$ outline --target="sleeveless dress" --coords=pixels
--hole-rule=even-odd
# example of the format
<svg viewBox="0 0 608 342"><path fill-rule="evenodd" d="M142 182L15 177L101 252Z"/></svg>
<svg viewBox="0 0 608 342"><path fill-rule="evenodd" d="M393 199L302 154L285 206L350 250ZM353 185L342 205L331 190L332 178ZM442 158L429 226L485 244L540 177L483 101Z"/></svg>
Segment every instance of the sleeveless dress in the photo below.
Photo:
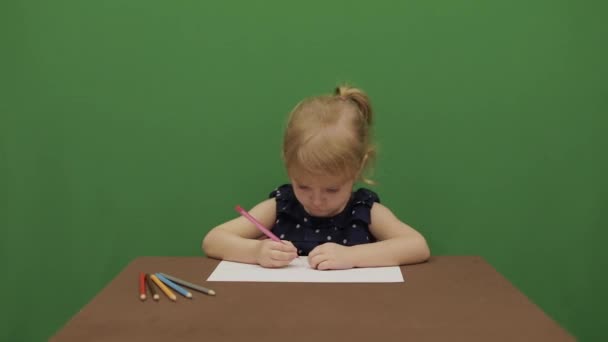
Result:
<svg viewBox="0 0 608 342"><path fill-rule="evenodd" d="M371 222L371 209L374 202L381 203L376 193L368 189L361 188L353 192L349 201L342 212L332 217L315 217L308 214L296 198L291 184L284 184L270 193L269 198L276 198L276 220L271 230L279 239L291 241L298 250L298 255L307 255L312 249L324 243L331 242L347 246L357 245L376 241L368 229Z"/></svg>

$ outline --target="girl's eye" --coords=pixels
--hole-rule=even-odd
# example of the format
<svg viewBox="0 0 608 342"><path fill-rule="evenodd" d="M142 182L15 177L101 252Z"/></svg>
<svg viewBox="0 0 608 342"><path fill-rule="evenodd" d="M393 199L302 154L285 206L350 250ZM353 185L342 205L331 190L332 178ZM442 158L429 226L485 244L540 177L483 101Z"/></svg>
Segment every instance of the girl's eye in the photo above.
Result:
<svg viewBox="0 0 608 342"><path fill-rule="evenodd" d="M299 187L298 185L299 189L304 190L309 190L309 187L307 186L299 185Z"/></svg>
<svg viewBox="0 0 608 342"><path fill-rule="evenodd" d="M331 189L327 189L325 190L329 193L337 193L339 189L336 189L332 188Z"/></svg>

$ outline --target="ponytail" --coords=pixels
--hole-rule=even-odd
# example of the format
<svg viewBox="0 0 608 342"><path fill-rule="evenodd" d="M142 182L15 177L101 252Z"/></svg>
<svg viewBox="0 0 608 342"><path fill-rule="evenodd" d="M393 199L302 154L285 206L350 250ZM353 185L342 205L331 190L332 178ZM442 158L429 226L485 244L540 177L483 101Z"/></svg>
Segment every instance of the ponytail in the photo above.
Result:
<svg viewBox="0 0 608 342"><path fill-rule="evenodd" d="M359 89L351 87L347 85L337 86L335 90L335 95L345 100L349 100L353 102L357 106L363 117L370 127L372 123L373 114L369 98L366 93Z"/></svg>

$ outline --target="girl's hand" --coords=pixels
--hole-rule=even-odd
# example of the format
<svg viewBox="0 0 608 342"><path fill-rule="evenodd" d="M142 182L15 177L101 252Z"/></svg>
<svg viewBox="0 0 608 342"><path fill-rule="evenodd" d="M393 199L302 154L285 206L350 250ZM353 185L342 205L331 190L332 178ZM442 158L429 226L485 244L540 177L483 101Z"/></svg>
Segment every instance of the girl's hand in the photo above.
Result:
<svg viewBox="0 0 608 342"><path fill-rule="evenodd" d="M295 246L289 241L282 240L282 243L277 242L269 239L261 240L258 248L256 257L257 263L263 267L272 268L277 268L287 266L294 259L298 257L297 250Z"/></svg>
<svg viewBox="0 0 608 342"><path fill-rule="evenodd" d="M316 247L309 253L308 258L309 263L312 268L320 270L341 269L349 269L354 267L353 253L351 248L334 243L325 243Z"/></svg>

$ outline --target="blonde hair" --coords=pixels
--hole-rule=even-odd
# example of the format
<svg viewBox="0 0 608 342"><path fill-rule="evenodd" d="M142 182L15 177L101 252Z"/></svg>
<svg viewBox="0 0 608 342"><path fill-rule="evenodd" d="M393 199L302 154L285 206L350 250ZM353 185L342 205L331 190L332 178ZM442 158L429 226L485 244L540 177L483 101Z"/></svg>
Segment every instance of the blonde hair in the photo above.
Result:
<svg viewBox="0 0 608 342"><path fill-rule="evenodd" d="M304 171L313 174L330 174L334 175L343 174L356 180L360 180L369 184L375 184L372 180L365 178L363 174L375 158L376 150L372 143L370 131L373 115L369 98L362 90L345 85L336 88L333 95L324 95L308 98L297 104L290 114L284 136L283 149L283 157L288 173L293 170Z"/></svg>

